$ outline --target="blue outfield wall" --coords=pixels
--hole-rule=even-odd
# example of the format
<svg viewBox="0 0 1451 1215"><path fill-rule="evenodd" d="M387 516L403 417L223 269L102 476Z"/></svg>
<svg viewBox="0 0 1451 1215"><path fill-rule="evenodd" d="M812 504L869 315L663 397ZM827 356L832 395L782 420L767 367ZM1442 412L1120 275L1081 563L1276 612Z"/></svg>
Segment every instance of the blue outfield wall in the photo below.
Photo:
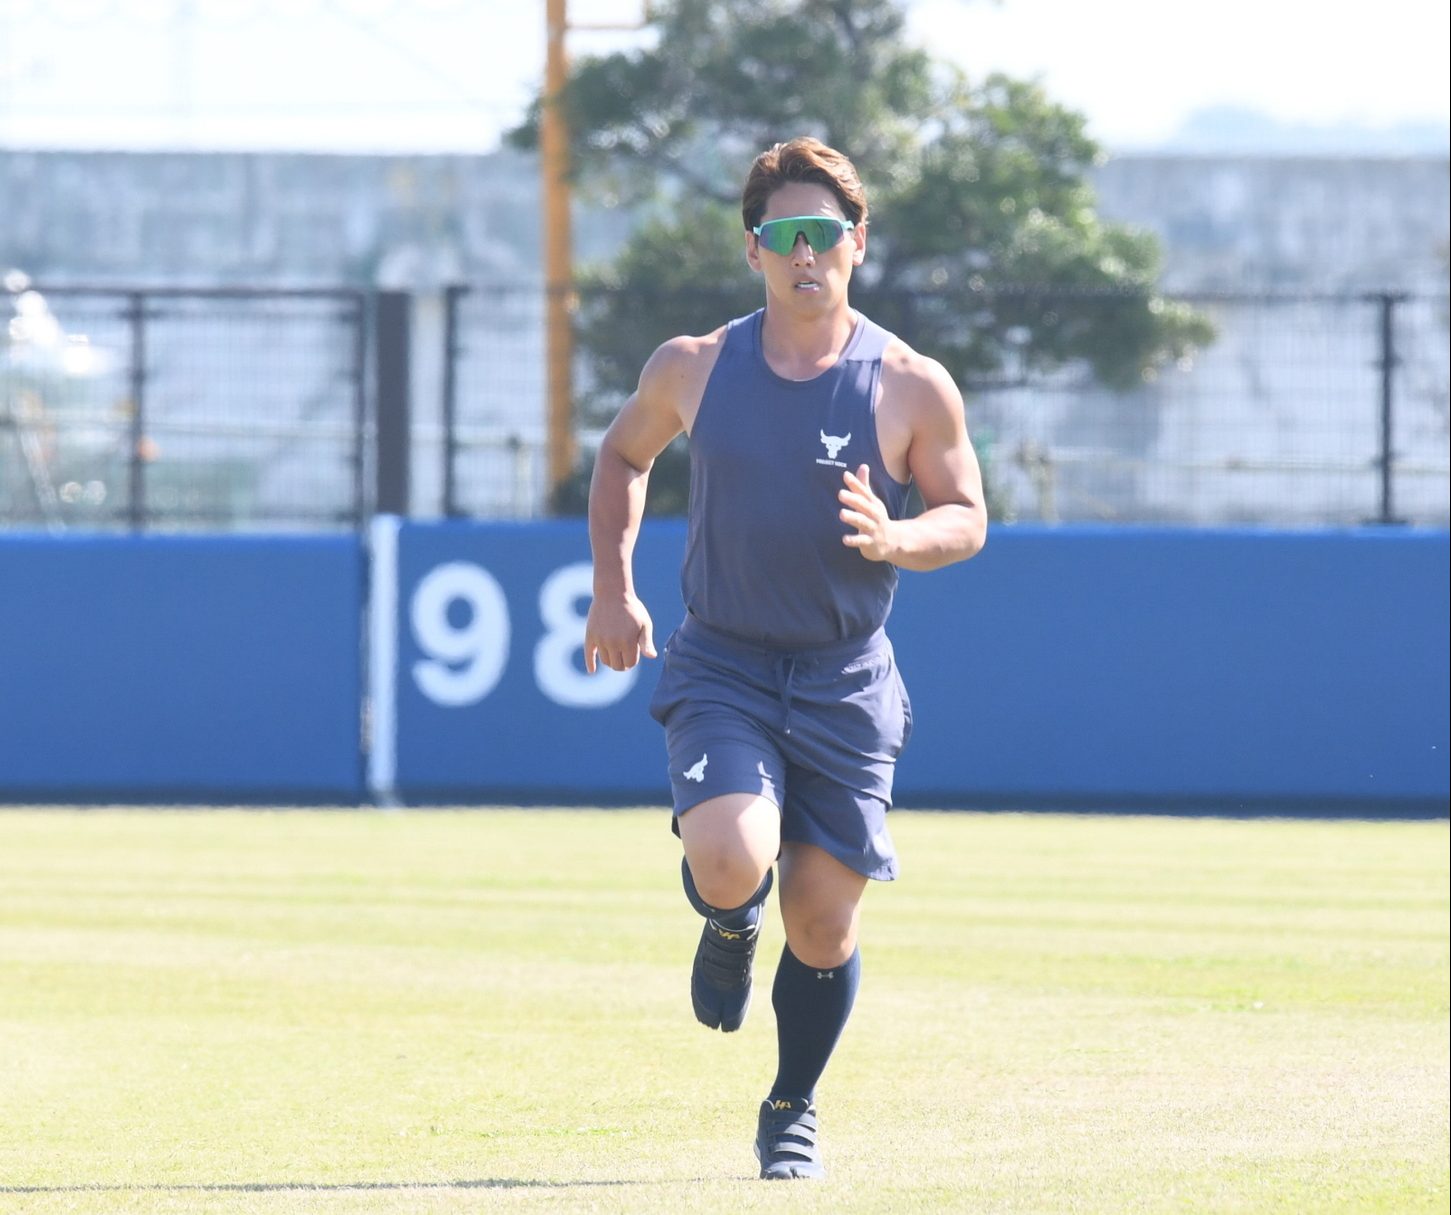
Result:
<svg viewBox="0 0 1451 1215"><path fill-rule="evenodd" d="M374 785L406 802L475 801L497 798L570 802L669 801L661 733L645 709L659 668L648 662L630 673L583 672L582 641L591 592L590 550L584 522L571 520L510 524L402 524L397 539L394 677L372 691L374 705L390 701L396 706L394 777L374 771ZM666 630L683 614L676 573L683 533L678 523L648 526L637 550L636 586ZM374 601L380 582L393 583L386 561L374 559ZM375 680L387 664L375 648Z"/></svg>
<svg viewBox="0 0 1451 1215"><path fill-rule="evenodd" d="M659 665L647 661L633 675L584 676L579 654L590 587L588 536L581 520L521 524L403 523L376 524L371 561L359 537L0 537L0 801L452 801L664 802L668 797L661 732L645 711ZM911 805L1445 815L1448 796L1448 538L1443 532L1288 533L999 527L975 561L928 575L904 574L890 631L914 706L915 732L899 766L898 800ZM680 522L648 521L637 549L637 581L662 641L683 613L676 578L685 532ZM362 753L362 718L373 721L373 748Z"/></svg>
<svg viewBox="0 0 1451 1215"><path fill-rule="evenodd" d="M894 619L900 666L923 712L900 769L899 791L905 801L959 800L976 805L1204 808L1225 812L1376 809L1447 813L1448 783L1448 542L1445 534L1368 531L1302 534L1111 529L1071 531L1000 527L982 554L967 566L903 578Z"/></svg>
<svg viewBox="0 0 1451 1215"><path fill-rule="evenodd" d="M1020 527L995 529L984 553L970 563L926 575L904 574L890 630L914 707L915 731L899 767L897 791L902 804L998 807L1079 807L1304 812L1445 813L1448 794L1448 537L1443 533L1368 531L1310 534ZM663 745L645 708L659 668L649 661L633 676L591 681L579 671L579 647L589 595L588 541L582 522L521 525L404 524L396 535L396 660L388 663L394 751L378 782L401 801L469 801L507 797L574 801L667 800ZM635 553L637 582L662 642L682 613L676 573L685 538L681 522L650 521Z"/></svg>
<svg viewBox="0 0 1451 1215"><path fill-rule="evenodd" d="M65 537L0 535L0 801L256 801L357 802L364 795L359 748L360 628L364 583L363 555L356 537Z"/></svg>

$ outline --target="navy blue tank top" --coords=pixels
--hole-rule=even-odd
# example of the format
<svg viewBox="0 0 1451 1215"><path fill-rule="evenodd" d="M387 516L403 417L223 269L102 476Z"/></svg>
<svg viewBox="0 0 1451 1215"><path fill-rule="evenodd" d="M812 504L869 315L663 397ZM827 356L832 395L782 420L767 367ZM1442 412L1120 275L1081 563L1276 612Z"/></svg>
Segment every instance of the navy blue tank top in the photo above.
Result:
<svg viewBox="0 0 1451 1215"><path fill-rule="evenodd" d="M909 487L888 475L878 446L875 410L883 354L893 335L858 313L855 331L835 365L814 378L798 382L779 377L766 362L760 341L764 309L729 322L722 348L705 389L689 438L691 473L687 546L680 581L687 611L708 625L740 639L786 649L820 646L869 636L885 624L899 577L894 564L868 560L841 540L851 529L839 519L843 471L868 464L872 488L894 518L902 518Z"/></svg>

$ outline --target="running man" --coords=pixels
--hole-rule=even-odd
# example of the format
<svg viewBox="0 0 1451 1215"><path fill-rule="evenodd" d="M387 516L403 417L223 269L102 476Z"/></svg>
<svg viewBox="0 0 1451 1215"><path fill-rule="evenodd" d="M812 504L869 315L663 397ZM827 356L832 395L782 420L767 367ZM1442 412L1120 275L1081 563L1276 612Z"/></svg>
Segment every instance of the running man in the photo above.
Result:
<svg viewBox="0 0 1451 1215"><path fill-rule="evenodd" d="M688 538L681 577L687 617L669 639L650 713L664 726L685 895L705 921L690 984L696 1018L727 1033L741 1027L750 1002L752 960L777 861L786 942L771 989L778 1036L778 1073L759 1111L755 1147L763 1178L822 1178L814 1092L852 1009L861 973L857 937L867 881L894 879L899 866L887 823L895 762L911 731L911 707L884 630L901 569L928 571L969 558L983 547L987 524L979 466L965 426L962 397L946 370L849 306L848 283L867 251L867 199L848 157L812 138L797 138L764 151L753 163L742 196L746 260L764 278L765 306L702 337L678 336L657 349L601 442L588 504L595 587L584 639L585 666L627 670L656 653L651 617L633 589L632 562L652 462L679 433L688 434L691 462ZM903 509L914 482L925 510L909 519Z"/></svg>

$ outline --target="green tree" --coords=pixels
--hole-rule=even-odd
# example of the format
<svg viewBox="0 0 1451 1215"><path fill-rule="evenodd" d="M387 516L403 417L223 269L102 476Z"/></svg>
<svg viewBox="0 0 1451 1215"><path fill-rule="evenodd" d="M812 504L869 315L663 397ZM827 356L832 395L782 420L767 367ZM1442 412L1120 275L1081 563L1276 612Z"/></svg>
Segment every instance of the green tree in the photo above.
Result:
<svg viewBox="0 0 1451 1215"><path fill-rule="evenodd" d="M1087 174L1102 156L1081 116L1052 102L1037 85L996 75L977 83L907 42L903 0L663 0L652 13L653 47L580 60L563 94L575 174L582 188L640 206L647 217L616 261L582 273L579 336L588 371L580 402L583 421L601 423L629 390L651 350L674 333L710 331L726 317L758 307L761 291L745 263L738 191L751 159L762 147L797 134L814 134L852 156L868 188L872 246L852 292L867 311L945 365L965 388L1005 373L1034 373L1080 363L1111 388L1128 389L1214 337L1207 319L1155 294L1161 259L1153 236L1100 220ZM651 476L651 510L683 509L685 460L673 450ZM536 147L541 97L511 138L519 147ZM569 486L555 504L565 511L582 507L584 484Z"/></svg>

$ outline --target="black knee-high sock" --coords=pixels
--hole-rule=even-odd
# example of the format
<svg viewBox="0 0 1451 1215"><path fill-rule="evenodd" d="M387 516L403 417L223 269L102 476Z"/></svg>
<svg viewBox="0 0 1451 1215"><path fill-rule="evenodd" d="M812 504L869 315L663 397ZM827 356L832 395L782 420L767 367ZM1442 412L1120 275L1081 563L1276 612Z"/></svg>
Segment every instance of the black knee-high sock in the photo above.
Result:
<svg viewBox="0 0 1451 1215"><path fill-rule="evenodd" d="M848 960L832 970L819 970L803 965L788 948L784 947L773 986L772 999L777 1018L778 1072L769 1097L814 1099L814 1091L850 1015L860 980L860 952L856 949Z"/></svg>

